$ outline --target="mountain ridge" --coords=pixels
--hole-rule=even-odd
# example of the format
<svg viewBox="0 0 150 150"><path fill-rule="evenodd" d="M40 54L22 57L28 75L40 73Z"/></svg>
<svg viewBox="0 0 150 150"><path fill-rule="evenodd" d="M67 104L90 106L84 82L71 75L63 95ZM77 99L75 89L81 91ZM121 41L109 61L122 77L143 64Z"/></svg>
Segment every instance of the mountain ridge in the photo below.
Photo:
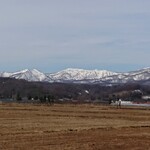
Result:
<svg viewBox="0 0 150 150"><path fill-rule="evenodd" d="M20 71L9 73L11 72L2 72L0 73L0 77L8 77L18 79L23 79L28 81L43 82L53 82L70 83L74 83L97 84L95 83L104 84L118 84L130 82L144 81L150 79L150 67L146 67L148 68L145 68L133 71L123 73L121 72L115 72L104 70L96 70L98 69L93 70L89 70L73 68L68 68L64 70L54 73L45 73L41 72L36 69L31 69L33 70L27 69L25 69Z"/></svg>

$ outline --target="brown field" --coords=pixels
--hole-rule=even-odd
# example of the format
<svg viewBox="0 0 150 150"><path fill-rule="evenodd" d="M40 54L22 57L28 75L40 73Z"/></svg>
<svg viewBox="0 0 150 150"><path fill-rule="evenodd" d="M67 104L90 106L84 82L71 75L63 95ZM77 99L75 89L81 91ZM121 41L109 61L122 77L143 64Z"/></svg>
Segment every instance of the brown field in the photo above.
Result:
<svg viewBox="0 0 150 150"><path fill-rule="evenodd" d="M88 104L77 105L69 104L56 104L52 106L41 105L25 104L0 104L0 150L110 150L131 150L150 150L150 108L125 107L121 109L117 109L113 106L104 106Z"/></svg>

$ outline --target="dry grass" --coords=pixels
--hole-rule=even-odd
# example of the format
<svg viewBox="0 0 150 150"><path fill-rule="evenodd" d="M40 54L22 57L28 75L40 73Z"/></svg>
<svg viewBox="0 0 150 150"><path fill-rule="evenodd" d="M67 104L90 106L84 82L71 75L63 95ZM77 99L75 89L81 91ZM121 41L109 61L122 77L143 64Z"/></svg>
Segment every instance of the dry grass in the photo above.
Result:
<svg viewBox="0 0 150 150"><path fill-rule="evenodd" d="M28 149L41 150L55 150L59 150L67 149L65 150L81 149L85 150L112 149L150 149L150 112L149 108L135 108L128 107L120 109L116 109L115 107L83 104L84 105L72 105L66 104L50 106L42 105L20 104L0 104L0 149L13 150L24 150Z"/></svg>

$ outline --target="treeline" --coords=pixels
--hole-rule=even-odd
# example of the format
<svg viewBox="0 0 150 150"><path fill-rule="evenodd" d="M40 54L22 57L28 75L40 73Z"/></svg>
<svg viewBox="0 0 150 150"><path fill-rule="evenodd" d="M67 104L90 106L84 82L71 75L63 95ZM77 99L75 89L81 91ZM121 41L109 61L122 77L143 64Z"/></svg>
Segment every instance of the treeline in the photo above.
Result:
<svg viewBox="0 0 150 150"><path fill-rule="evenodd" d="M148 85L144 85L136 83L111 86L102 86L99 84L94 85L90 84L73 84L53 83L29 82L24 80L20 80L9 78L0 78L0 99L9 98L15 98L19 100L23 100L21 99L26 98L29 100L39 100L42 102L58 100L64 99L65 100L74 100L83 101L87 100L91 101L98 100L107 100L117 98L129 99L133 100L136 98L140 98L141 94L137 93L137 94L132 91L137 90L143 91L142 92L142 94L149 95L150 95L150 86Z"/></svg>

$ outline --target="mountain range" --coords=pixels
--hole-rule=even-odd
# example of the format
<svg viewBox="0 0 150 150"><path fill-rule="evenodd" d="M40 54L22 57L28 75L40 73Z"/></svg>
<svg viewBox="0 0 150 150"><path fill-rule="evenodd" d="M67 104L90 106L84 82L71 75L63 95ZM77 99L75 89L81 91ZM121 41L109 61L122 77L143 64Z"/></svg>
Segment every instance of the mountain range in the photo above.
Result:
<svg viewBox="0 0 150 150"><path fill-rule="evenodd" d="M41 72L36 69L31 70L27 69L20 71L11 73L9 72L2 72L0 73L0 77L6 77L18 79L23 79L29 81L43 82L47 82L54 83L52 82L69 83L73 83L92 84L101 84L108 85L125 83L132 82L144 82L149 85L150 81L150 68L145 68L138 70L124 73L120 72L113 72L105 70L89 70L79 69L70 68L54 73L45 73Z"/></svg>

